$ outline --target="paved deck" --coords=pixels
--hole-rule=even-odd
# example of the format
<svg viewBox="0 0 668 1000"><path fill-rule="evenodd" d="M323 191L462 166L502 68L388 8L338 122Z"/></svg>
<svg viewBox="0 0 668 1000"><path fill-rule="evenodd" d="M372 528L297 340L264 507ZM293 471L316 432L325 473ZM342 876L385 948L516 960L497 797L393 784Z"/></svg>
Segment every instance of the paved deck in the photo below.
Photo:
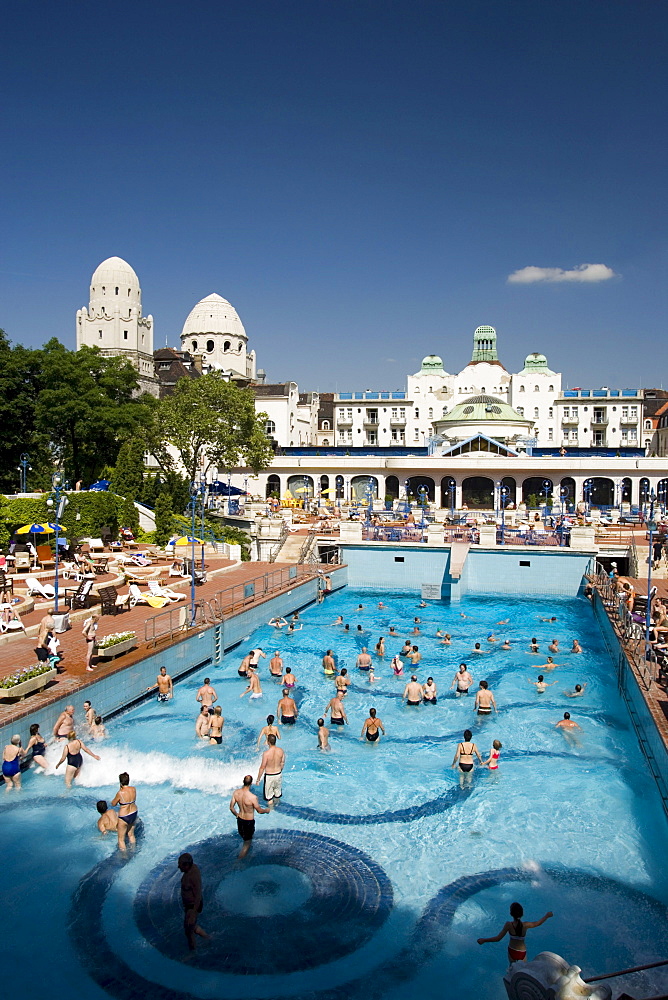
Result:
<svg viewBox="0 0 668 1000"><path fill-rule="evenodd" d="M101 616L97 638L119 631L136 631L137 647L114 660L93 660L95 669L87 673L85 666L86 644L82 634L82 623L90 614L90 609L71 613L72 630L59 634L62 671L55 682L42 692L31 695L23 701L10 704L0 701L0 725L29 714L66 695L73 696L100 677L122 670L156 652L156 647L145 641L145 622L165 610L143 604L113 616ZM282 591L294 588L299 582L288 577L289 570L295 568L286 564L253 562L234 564L220 560L216 569L209 572L207 583L196 588L196 602L210 602L220 591L228 591L222 603L226 618L233 614L243 596L243 585L254 579L268 576L271 591L243 601L245 608L263 603ZM0 677L6 676L23 667L33 666L37 660L34 651L36 643L35 635L20 635L11 638L5 645L0 646ZM158 644L157 650L166 650L212 624L208 622L162 639ZM171 586L186 592L186 600L169 605L167 609L189 606L190 588L186 580L177 587L172 579ZM50 605L45 604L28 615L37 624ZM312 579L315 569L302 565L303 580Z"/></svg>

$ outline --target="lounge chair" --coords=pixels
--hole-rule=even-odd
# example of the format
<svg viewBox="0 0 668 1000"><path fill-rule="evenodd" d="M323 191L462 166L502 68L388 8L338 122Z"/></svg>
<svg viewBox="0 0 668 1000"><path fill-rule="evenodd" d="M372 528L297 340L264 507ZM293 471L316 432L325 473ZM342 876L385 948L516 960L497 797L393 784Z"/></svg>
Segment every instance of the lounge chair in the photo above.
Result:
<svg viewBox="0 0 668 1000"><path fill-rule="evenodd" d="M91 598L91 590L94 582L94 578L87 578L82 580L77 589L65 589L65 602L71 610L78 608L85 608L89 607Z"/></svg>
<svg viewBox="0 0 668 1000"><path fill-rule="evenodd" d="M131 597L130 593L120 596L114 586L98 588L98 595L100 599L102 615L115 615L121 611L129 608Z"/></svg>
<svg viewBox="0 0 668 1000"><path fill-rule="evenodd" d="M129 603L131 608L138 604L147 604L152 607L157 608L161 608L172 601L168 598L155 595L151 593L145 593L140 590L138 584L132 583L129 587L130 602Z"/></svg>
<svg viewBox="0 0 668 1000"><path fill-rule="evenodd" d="M16 552L14 564L16 570L25 569L30 569L31 565L31 557L29 552Z"/></svg>
<svg viewBox="0 0 668 1000"><path fill-rule="evenodd" d="M62 565L62 574L64 579L72 579L79 583L83 578L83 573L75 562L67 560Z"/></svg>
<svg viewBox="0 0 668 1000"><path fill-rule="evenodd" d="M147 582L150 593L157 597L166 597L171 602L175 602L186 599L186 594L177 592L168 587L161 587L158 581L152 580Z"/></svg>
<svg viewBox="0 0 668 1000"><path fill-rule="evenodd" d="M55 595L54 587L50 584L42 584L37 578L27 577L25 582L26 582L28 589L28 596L33 596L35 593L47 599L53 599Z"/></svg>
<svg viewBox="0 0 668 1000"><path fill-rule="evenodd" d="M103 552L105 547L103 540L100 538L92 538L88 540L88 544L91 552Z"/></svg>

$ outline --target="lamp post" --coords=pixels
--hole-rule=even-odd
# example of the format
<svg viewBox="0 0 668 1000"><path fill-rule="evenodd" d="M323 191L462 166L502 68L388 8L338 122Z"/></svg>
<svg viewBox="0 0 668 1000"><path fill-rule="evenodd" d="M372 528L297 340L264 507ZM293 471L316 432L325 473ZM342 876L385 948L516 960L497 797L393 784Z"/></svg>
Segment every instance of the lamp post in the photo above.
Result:
<svg viewBox="0 0 668 1000"><path fill-rule="evenodd" d="M202 481L200 485L201 495L201 537L203 542L205 538L205 516L206 508L207 486L206 482ZM204 546L202 546L202 556L201 567L203 573L205 569L205 565Z"/></svg>
<svg viewBox="0 0 668 1000"><path fill-rule="evenodd" d="M424 533L425 521L425 513L428 497L428 490L424 484L418 488L419 502L422 512L421 517L421 527L422 533Z"/></svg>
<svg viewBox="0 0 668 1000"><path fill-rule="evenodd" d="M542 491L545 496L545 504L546 512L547 514L548 498L549 494L552 489L552 485L549 480L545 479L543 482Z"/></svg>
<svg viewBox="0 0 668 1000"><path fill-rule="evenodd" d="M501 544L505 545L505 513L506 503L508 502L509 494L509 489L506 485L501 485L500 490L501 523Z"/></svg>
<svg viewBox="0 0 668 1000"><path fill-rule="evenodd" d="M59 546L60 522L69 499L64 494L65 485L63 485L61 476L57 473L52 476L52 485L54 496L48 498L46 502L49 509L53 511L53 524L55 532L55 569L54 592L54 612L56 615L59 611Z"/></svg>
<svg viewBox="0 0 668 1000"><path fill-rule="evenodd" d="M451 478L449 484L448 488L450 496L450 512L451 518L454 518L455 509L455 505L456 485L455 480Z"/></svg>
<svg viewBox="0 0 668 1000"><path fill-rule="evenodd" d="M653 534L656 527L656 522L654 519L654 506L656 498L653 488L649 496L649 512L647 521L649 546L648 553L647 596L645 619L645 655L646 661L652 663L649 659L650 647L651 608L651 600L650 596L652 571L653 549Z"/></svg>
<svg viewBox="0 0 668 1000"><path fill-rule="evenodd" d="M621 506L623 493L623 483L621 479L617 479L615 482L615 504L614 504L617 509L621 510Z"/></svg>
<svg viewBox="0 0 668 1000"><path fill-rule="evenodd" d="M195 543L196 515L198 500L200 493L200 488L197 483L191 482L190 487L190 491L191 531L191 591L190 614L190 627L194 627L196 618L195 593Z"/></svg>
<svg viewBox="0 0 668 1000"><path fill-rule="evenodd" d="M495 519L498 520L499 515L500 511L501 499L501 491L502 485L501 481L497 481L495 485Z"/></svg>
<svg viewBox="0 0 668 1000"><path fill-rule="evenodd" d="M591 500L593 488L593 481L590 477L584 483L583 487L585 499L586 507L586 513L589 514L591 513Z"/></svg>
<svg viewBox="0 0 668 1000"><path fill-rule="evenodd" d="M20 456L21 486L21 493L27 493L27 471L31 468L30 464L30 458L29 454L24 452Z"/></svg>

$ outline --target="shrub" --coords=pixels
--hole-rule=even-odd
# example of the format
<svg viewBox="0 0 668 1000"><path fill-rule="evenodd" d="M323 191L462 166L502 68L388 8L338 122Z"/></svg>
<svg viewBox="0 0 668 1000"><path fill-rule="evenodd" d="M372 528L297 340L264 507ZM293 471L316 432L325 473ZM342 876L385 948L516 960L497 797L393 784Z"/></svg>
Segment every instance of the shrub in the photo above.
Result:
<svg viewBox="0 0 668 1000"><path fill-rule="evenodd" d="M25 668L0 680L0 689L10 689L26 681L48 672L53 669L52 665L48 663L41 663L31 668Z"/></svg>

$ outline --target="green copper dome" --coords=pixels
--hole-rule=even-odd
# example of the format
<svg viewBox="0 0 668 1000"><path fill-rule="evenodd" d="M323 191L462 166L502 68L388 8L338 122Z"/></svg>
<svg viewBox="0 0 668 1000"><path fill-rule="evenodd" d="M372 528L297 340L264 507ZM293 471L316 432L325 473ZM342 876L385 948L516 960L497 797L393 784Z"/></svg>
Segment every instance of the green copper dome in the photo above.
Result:
<svg viewBox="0 0 668 1000"><path fill-rule="evenodd" d="M477 422L517 422L527 424L532 423L524 417L507 403L499 398L487 395L477 395L459 403L441 419L439 423L459 424L466 421Z"/></svg>
<svg viewBox="0 0 668 1000"><path fill-rule="evenodd" d="M434 354L426 356L422 361L421 368L421 372L426 372L443 371L443 362L440 356Z"/></svg>

